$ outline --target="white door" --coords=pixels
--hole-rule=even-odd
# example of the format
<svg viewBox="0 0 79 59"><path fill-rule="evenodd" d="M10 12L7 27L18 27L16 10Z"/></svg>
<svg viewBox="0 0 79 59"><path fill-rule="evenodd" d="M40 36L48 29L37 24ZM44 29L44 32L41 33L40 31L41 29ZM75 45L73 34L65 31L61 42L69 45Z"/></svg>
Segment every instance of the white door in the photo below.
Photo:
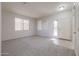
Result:
<svg viewBox="0 0 79 59"><path fill-rule="evenodd" d="M76 10L75 8L76 11L75 16L76 20L75 18L76 22L76 34L75 47L76 55L78 55L79 57L79 3L76 3Z"/></svg>
<svg viewBox="0 0 79 59"><path fill-rule="evenodd" d="M73 13L72 26L72 41L73 45L72 45L74 50L75 47L75 43L76 37L76 16L75 18L76 14L76 12L75 8L76 10L75 5L73 5L73 10L72 8Z"/></svg>

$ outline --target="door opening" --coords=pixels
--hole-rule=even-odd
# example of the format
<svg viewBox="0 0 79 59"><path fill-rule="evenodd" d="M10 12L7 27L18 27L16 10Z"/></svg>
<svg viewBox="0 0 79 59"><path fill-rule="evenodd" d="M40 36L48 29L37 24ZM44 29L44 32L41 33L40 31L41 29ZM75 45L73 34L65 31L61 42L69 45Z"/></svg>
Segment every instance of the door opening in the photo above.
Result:
<svg viewBox="0 0 79 59"><path fill-rule="evenodd" d="M58 36L58 29L57 31L58 27L57 29L58 25L58 21L56 19L53 23L54 25L53 36L56 37Z"/></svg>

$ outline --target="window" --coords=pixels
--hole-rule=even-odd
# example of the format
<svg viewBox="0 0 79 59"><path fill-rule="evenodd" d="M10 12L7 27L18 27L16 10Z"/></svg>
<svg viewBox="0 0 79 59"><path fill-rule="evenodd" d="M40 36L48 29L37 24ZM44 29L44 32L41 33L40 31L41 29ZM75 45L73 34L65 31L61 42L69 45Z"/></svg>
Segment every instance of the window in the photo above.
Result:
<svg viewBox="0 0 79 59"><path fill-rule="evenodd" d="M25 30L29 30L29 20L22 19L18 18L15 18L15 29L16 31Z"/></svg>
<svg viewBox="0 0 79 59"><path fill-rule="evenodd" d="M42 24L41 20L38 20L38 27L37 25L38 30L42 30Z"/></svg>
<svg viewBox="0 0 79 59"><path fill-rule="evenodd" d="M58 34L57 30L58 22L56 19L54 22L54 32L53 34L56 38Z"/></svg>
<svg viewBox="0 0 79 59"><path fill-rule="evenodd" d="M24 20L24 30L29 30L29 21L28 20Z"/></svg>
<svg viewBox="0 0 79 59"><path fill-rule="evenodd" d="M23 30L23 20L19 18L15 18L15 30Z"/></svg>

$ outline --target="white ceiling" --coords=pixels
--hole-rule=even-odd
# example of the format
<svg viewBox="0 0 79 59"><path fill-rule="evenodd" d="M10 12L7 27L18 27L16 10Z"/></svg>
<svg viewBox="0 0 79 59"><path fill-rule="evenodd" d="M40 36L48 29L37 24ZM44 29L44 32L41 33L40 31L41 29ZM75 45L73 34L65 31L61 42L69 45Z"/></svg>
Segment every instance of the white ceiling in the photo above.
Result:
<svg viewBox="0 0 79 59"><path fill-rule="evenodd" d="M61 12L58 7L63 5L64 6L64 10L71 9L73 7L73 3L71 2L28 2L25 4L22 2L3 2L2 5L2 9L5 10L13 12L18 14L27 16L34 17L36 18L45 16L50 15L56 12Z"/></svg>

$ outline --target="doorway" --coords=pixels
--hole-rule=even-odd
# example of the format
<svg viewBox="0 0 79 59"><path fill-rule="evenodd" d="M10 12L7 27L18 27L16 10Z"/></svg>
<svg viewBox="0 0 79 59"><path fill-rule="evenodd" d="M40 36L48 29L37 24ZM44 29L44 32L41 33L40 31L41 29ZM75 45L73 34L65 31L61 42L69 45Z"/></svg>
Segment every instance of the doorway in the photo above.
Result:
<svg viewBox="0 0 79 59"><path fill-rule="evenodd" d="M53 36L56 37L58 36L58 21L56 20L55 19L53 23L54 25Z"/></svg>

